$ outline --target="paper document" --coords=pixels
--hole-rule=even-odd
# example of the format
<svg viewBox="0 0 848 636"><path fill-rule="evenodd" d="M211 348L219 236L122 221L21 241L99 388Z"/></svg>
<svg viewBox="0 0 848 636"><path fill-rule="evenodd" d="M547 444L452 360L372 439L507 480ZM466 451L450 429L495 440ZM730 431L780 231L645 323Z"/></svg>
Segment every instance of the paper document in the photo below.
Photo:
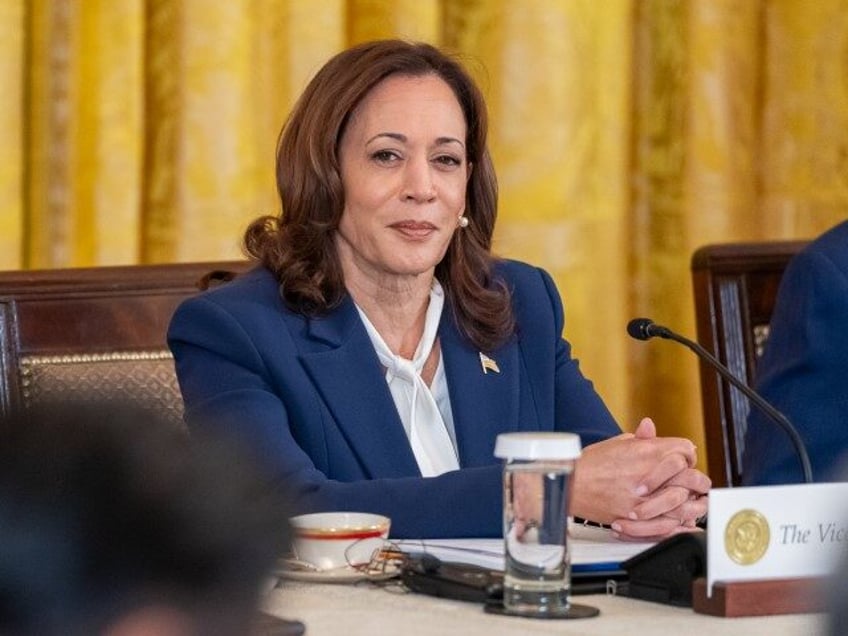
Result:
<svg viewBox="0 0 848 636"><path fill-rule="evenodd" d="M614 538L609 530L575 524L570 528L569 537L572 566L574 570L591 570L597 567L616 568L622 562L654 545L654 542L625 542ZM498 570L504 570L504 543L502 538L485 539L467 539L403 540L394 542L405 552L427 552L444 561L467 563Z"/></svg>

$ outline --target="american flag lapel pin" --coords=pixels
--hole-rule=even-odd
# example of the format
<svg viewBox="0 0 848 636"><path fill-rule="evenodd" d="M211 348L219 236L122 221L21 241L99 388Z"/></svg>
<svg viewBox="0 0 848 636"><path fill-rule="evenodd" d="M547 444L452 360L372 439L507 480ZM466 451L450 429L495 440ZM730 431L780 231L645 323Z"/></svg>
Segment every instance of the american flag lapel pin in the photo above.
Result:
<svg viewBox="0 0 848 636"><path fill-rule="evenodd" d="M500 370L496 361L481 352L480 351L479 355L482 368L484 374L488 374L489 371L500 374Z"/></svg>

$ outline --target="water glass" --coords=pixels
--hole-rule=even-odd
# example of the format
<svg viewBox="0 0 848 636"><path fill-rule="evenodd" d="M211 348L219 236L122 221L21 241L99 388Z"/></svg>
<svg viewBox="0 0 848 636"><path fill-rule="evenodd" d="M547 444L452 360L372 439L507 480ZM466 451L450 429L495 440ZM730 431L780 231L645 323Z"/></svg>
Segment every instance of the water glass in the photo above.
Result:
<svg viewBox="0 0 848 636"><path fill-rule="evenodd" d="M495 455L504 460L503 486L504 506L503 528L505 547L504 609L510 613L534 616L567 616L570 606L570 562L567 529L575 463L581 452L580 436L570 433L534 432L499 434L496 442Z"/></svg>

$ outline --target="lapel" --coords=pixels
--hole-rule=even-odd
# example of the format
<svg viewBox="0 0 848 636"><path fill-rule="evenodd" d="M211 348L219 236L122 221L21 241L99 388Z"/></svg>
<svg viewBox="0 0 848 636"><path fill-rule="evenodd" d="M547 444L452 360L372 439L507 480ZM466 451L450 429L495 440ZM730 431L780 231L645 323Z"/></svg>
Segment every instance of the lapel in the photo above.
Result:
<svg viewBox="0 0 848 636"><path fill-rule="evenodd" d="M450 306L446 303L441 322L439 333L453 415L461 466L468 467L495 463L493 452L497 433L518 430L519 408L519 371L520 359L517 342L514 337L495 351L485 353L498 364L500 372L491 371L484 373L479 351L457 329Z"/></svg>
<svg viewBox="0 0 848 636"><path fill-rule="evenodd" d="M300 359L329 408L337 424L369 478L383 478L421 475L384 377L383 370L353 303L348 296L337 310L324 317L309 320L308 334L311 339L322 342L324 346L315 347L315 352L301 354Z"/></svg>
<svg viewBox="0 0 848 636"><path fill-rule="evenodd" d="M299 355L303 364L369 478L385 478L421 475L384 377L383 369L351 300L347 297L340 307L327 316L309 320L308 334L315 350ZM497 364L501 373L483 372L480 353L458 330L447 302L440 322L439 333L452 410L461 466L468 467L493 464L495 439L498 433L519 430L519 348L515 337L489 355Z"/></svg>

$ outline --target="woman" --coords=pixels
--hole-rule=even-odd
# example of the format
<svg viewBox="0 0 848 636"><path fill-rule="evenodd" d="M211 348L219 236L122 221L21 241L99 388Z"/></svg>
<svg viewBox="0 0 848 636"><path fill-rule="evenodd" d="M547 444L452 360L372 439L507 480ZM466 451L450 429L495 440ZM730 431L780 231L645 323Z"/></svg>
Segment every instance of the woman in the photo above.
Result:
<svg viewBox="0 0 848 636"><path fill-rule="evenodd" d="M246 231L246 248L261 266L220 289L186 302L175 314L169 334L190 427L214 420L248 442L274 470L296 510L363 510L389 515L394 537L498 536L501 532L501 469L492 454L497 433L514 430L567 430L579 433L586 448L577 471L572 513L613 527L624 537L661 536L691 527L705 511L709 479L694 469L695 449L686 439L657 439L650 421L641 423L635 434L623 434L590 384L582 376L563 338L563 306L547 273L520 263L493 259L490 250L496 214L497 184L487 148L486 109L480 92L460 64L429 45L382 40L357 46L332 58L309 84L283 130L277 153L277 177L283 212L279 218L261 217Z"/></svg>

